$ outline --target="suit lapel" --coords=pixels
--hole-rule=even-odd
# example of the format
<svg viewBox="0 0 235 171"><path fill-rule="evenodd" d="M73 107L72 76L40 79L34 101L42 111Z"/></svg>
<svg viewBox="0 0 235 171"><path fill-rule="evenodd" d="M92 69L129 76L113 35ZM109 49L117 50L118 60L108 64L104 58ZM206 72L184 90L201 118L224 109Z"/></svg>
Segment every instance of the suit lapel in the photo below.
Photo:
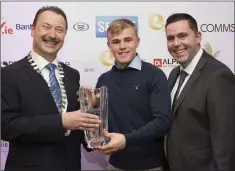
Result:
<svg viewBox="0 0 235 171"><path fill-rule="evenodd" d="M23 65L25 68L27 72L27 73L32 81L37 87L41 89L40 91L42 91L46 92L50 95L51 95L50 90L47 84L42 75L33 69L33 68L28 61L26 57L23 61Z"/></svg>
<svg viewBox="0 0 235 171"><path fill-rule="evenodd" d="M33 68L30 64L27 58L28 57L24 58L22 62L23 66L26 70L26 72L29 76L32 81L32 85L33 84L35 88L36 86L35 91L46 93L45 94L45 101L46 99L48 103L51 103L50 107L51 106L53 106L54 109L52 110L57 110L57 108L52 95L50 91L50 89L42 75L33 69Z"/></svg>
<svg viewBox="0 0 235 171"><path fill-rule="evenodd" d="M180 94L176 102L175 107L173 111L173 115L174 115L176 111L185 98L188 94L188 93L192 88L193 85L200 76L200 72L202 72L199 70L203 69L204 66L207 60L203 57L207 54L204 52L192 74L185 85Z"/></svg>
<svg viewBox="0 0 235 171"><path fill-rule="evenodd" d="M175 104L175 106L173 112L173 116L175 112L184 99L187 95L189 90L190 90L192 86L200 75L200 72L198 70L194 70L194 71L188 80L181 92Z"/></svg>
<svg viewBox="0 0 235 171"><path fill-rule="evenodd" d="M27 72L29 75L35 86L36 87L41 90L36 90L39 91L44 92L49 103L49 100L54 109L52 110L58 110L55 103L54 99L46 82L41 74L36 72L30 64L27 59L26 57L23 62L24 67L26 68ZM68 103L70 100L71 101L72 96L71 98L70 87L70 77L69 72L66 67L65 68L63 63L62 66L64 70L64 76L62 79L62 80L64 84L67 98ZM69 110L69 102L67 106L67 110Z"/></svg>

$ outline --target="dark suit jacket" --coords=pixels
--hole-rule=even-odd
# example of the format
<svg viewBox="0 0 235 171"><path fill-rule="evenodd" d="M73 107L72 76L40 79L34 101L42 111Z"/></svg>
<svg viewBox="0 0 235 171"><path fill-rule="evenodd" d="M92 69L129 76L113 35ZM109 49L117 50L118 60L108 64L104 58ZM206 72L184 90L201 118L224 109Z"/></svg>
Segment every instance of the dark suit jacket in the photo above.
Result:
<svg viewBox="0 0 235 171"><path fill-rule="evenodd" d="M61 115L59 114L52 95L46 82L42 76L36 72L28 62L27 58L23 58L23 59L7 67L1 69L1 125L2 139L8 141L10 143L8 156L5 169L7 171L52 171L81 170L81 157L80 146L83 141L84 134L83 131L72 131L69 136L64 136L64 130L62 126L62 122ZM67 111L74 111L79 109L76 93L79 88L80 75L78 71L66 65L62 64L65 76L64 81L68 103Z"/></svg>
<svg viewBox="0 0 235 171"><path fill-rule="evenodd" d="M167 144L169 164L172 171L235 171L235 76L229 69L229 68L204 51L202 56L193 72L177 100L175 108L172 115L173 119L167 140ZM173 69L169 76L169 84L171 91L179 73L179 66L178 68Z"/></svg>

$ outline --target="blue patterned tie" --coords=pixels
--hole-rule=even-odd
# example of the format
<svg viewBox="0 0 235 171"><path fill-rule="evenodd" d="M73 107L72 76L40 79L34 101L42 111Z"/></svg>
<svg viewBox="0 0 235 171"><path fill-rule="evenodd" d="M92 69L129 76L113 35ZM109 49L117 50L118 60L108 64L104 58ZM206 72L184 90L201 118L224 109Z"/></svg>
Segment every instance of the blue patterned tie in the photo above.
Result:
<svg viewBox="0 0 235 171"><path fill-rule="evenodd" d="M62 107L61 109L62 103L62 99L61 92L58 80L57 79L55 73L55 68L58 66L54 65L56 64L50 63L45 67L50 70L49 79L50 89L53 96L59 112L61 115L62 111Z"/></svg>

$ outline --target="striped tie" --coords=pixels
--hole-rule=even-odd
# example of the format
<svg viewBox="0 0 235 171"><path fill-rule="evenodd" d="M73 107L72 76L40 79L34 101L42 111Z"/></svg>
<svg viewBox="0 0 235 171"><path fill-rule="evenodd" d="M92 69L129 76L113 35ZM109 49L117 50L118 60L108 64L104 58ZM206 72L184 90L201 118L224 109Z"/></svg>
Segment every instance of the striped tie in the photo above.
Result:
<svg viewBox="0 0 235 171"><path fill-rule="evenodd" d="M61 92L58 80L57 79L55 73L55 68L58 66L54 65L56 64L50 63L45 67L50 70L49 79L50 89L53 96L59 112L61 115L62 111L62 107L61 109L62 103L62 99Z"/></svg>

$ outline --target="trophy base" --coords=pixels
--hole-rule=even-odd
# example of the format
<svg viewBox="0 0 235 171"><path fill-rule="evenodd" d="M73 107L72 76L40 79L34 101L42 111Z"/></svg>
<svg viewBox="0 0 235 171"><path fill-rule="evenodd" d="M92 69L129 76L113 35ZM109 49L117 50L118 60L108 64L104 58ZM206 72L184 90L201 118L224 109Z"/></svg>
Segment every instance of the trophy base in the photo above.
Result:
<svg viewBox="0 0 235 171"><path fill-rule="evenodd" d="M88 143L88 148L93 149L97 148L99 146L103 146L105 143L104 139L100 140L102 139L98 139L94 140L90 140Z"/></svg>

